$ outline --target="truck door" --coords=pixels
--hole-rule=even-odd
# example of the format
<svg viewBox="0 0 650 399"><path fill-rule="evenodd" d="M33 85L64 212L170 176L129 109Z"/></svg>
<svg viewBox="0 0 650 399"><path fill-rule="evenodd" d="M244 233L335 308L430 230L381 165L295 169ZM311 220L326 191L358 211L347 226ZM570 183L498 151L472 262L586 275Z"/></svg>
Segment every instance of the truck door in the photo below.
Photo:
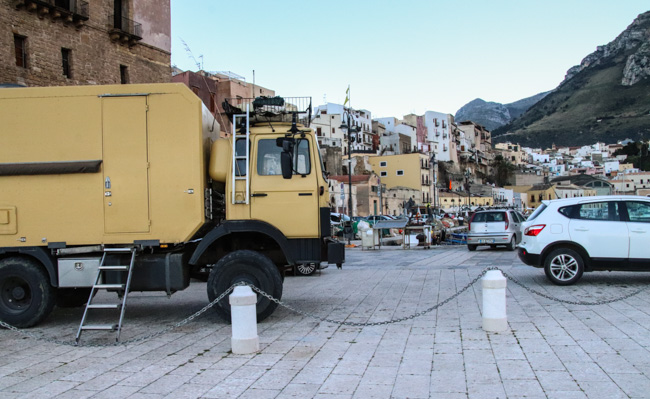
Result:
<svg viewBox="0 0 650 399"><path fill-rule="evenodd" d="M280 230L289 238L317 238L319 234L319 204L318 183L312 155L314 148L309 137L297 139L294 151L294 173L292 179L284 179L281 172L280 155L283 149L276 145L276 137L258 136L254 146L255 152L251 178L251 218L268 222Z"/></svg>
<svg viewBox="0 0 650 399"><path fill-rule="evenodd" d="M102 103L104 206L105 233L136 233L149 232L150 226L149 209L147 132L147 96L121 97L103 97Z"/></svg>

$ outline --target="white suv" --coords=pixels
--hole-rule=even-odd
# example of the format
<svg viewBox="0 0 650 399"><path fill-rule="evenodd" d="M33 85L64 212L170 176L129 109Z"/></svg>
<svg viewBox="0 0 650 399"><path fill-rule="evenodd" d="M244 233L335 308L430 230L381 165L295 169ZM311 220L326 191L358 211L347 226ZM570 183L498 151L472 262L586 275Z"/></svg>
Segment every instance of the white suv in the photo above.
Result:
<svg viewBox="0 0 650 399"><path fill-rule="evenodd" d="M638 196L596 196L544 201L522 225L523 238L519 246L519 258L528 265L544 268L547 278L556 285L571 285L580 279L584 271L607 270L634 271L650 271L650 198Z"/></svg>

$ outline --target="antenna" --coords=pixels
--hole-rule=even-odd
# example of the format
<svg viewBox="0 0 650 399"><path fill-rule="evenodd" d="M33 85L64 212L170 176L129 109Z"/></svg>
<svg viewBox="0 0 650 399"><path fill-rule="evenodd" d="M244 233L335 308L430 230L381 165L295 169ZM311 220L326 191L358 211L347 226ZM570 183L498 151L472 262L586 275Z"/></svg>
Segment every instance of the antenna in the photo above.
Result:
<svg viewBox="0 0 650 399"><path fill-rule="evenodd" d="M181 38L180 37L180 41L181 41L183 45L185 50L190 58L194 63L197 69L201 70L202 69L201 65L194 56L190 48L185 41ZM203 58L202 54L199 58Z"/></svg>

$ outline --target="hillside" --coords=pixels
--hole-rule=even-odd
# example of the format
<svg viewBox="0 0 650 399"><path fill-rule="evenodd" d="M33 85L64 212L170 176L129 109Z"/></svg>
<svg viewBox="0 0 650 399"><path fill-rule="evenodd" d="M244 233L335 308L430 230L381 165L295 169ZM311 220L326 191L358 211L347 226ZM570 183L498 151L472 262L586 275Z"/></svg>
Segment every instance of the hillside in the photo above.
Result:
<svg viewBox="0 0 650 399"><path fill-rule="evenodd" d="M512 141L527 146L547 148L553 144L571 146L590 144L599 141L611 143L628 138L636 140L650 138L650 11L642 14L622 33L613 41L584 58L580 65L569 69L565 80L553 91L529 109L519 118L493 132L493 142Z"/></svg>
<svg viewBox="0 0 650 399"><path fill-rule="evenodd" d="M545 96L548 92L544 92L509 104L503 104L495 102L487 102L479 98L472 101L462 107L456 112L455 121L464 121L471 120L484 126L489 130L493 130L510 122L524 113L529 108Z"/></svg>

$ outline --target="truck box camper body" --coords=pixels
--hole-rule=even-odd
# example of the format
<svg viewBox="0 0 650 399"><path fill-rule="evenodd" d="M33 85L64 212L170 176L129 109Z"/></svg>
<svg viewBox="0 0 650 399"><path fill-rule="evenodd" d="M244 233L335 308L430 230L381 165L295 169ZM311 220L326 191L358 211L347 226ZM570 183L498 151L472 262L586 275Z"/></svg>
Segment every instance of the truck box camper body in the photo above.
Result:
<svg viewBox="0 0 650 399"><path fill-rule="evenodd" d="M123 284L117 292L162 290L170 293L187 287L191 273L209 272L208 295L211 299L237 281L252 282L270 294L282 296L281 275L286 265L344 262L343 246L330 240L327 184L313 131L296 122L296 110L288 106L278 110L272 119L266 111L263 123L255 124L255 108L236 116L235 130L229 138L219 138L219 125L193 93L181 84L129 85L0 89L0 320L19 326L31 326L43 320L55 305L85 304L102 283ZM276 306L263 298L257 304L260 319L270 315ZM107 269L107 263L134 264L126 273ZM216 307L222 318L230 317L227 303Z"/></svg>

